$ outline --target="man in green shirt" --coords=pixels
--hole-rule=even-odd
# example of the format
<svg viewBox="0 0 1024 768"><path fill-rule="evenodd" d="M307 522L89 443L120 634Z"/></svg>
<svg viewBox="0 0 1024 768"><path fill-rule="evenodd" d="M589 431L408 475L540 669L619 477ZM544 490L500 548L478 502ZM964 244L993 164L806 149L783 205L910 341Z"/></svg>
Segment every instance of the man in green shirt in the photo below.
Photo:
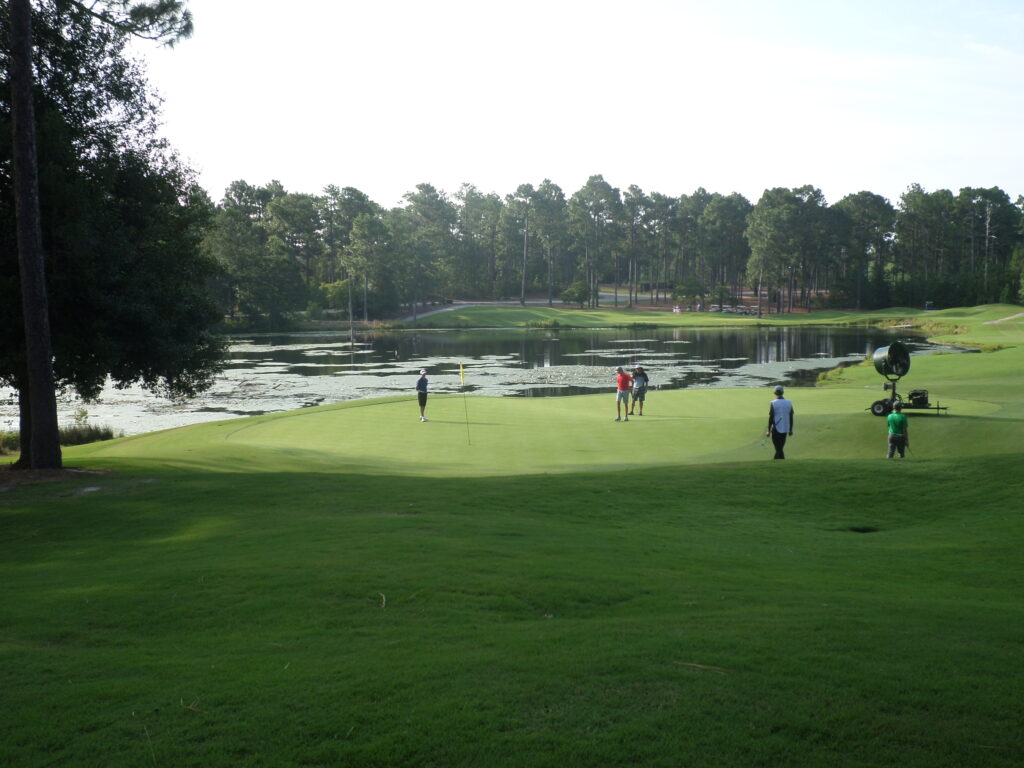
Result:
<svg viewBox="0 0 1024 768"><path fill-rule="evenodd" d="M905 451L909 444L909 430L907 417L902 412L902 404L898 402L893 405L893 411L887 416L888 430L888 447L887 458L892 459L897 449L901 458L905 458Z"/></svg>

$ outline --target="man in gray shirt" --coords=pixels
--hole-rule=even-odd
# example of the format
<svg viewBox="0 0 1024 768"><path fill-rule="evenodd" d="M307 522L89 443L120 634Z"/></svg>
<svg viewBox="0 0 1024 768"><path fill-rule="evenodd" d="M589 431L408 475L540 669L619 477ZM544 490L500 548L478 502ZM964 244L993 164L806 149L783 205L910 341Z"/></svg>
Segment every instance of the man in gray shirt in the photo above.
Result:
<svg viewBox="0 0 1024 768"><path fill-rule="evenodd" d="M785 459L784 448L787 438L793 434L794 414L793 404L790 400L784 397L784 387L778 384L775 388L775 399L770 404L768 427L767 434L770 436L775 447L774 459Z"/></svg>

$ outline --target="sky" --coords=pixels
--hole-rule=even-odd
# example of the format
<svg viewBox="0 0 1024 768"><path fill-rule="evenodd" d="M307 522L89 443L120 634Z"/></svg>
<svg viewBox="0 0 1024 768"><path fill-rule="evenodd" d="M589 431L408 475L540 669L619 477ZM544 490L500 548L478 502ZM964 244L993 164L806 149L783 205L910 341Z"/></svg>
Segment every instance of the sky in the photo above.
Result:
<svg viewBox="0 0 1024 768"><path fill-rule="evenodd" d="M722 194L740 193L755 204L766 188L812 185L822 190L829 204L866 189L894 202L913 183L928 190L999 186L1014 199L1024 194L1024 156L1019 135L1024 122L1024 5L1017 0L773 0L585 0L288 0L189 0L196 32L172 48L139 42L132 49L146 61L151 84L163 98L164 134L217 202L233 180L262 185L276 179L290 192L318 194L328 185L358 188L383 207L395 207L421 182L454 196L465 183L502 196L549 178L569 196L597 173L615 187L679 196L702 188Z"/></svg>

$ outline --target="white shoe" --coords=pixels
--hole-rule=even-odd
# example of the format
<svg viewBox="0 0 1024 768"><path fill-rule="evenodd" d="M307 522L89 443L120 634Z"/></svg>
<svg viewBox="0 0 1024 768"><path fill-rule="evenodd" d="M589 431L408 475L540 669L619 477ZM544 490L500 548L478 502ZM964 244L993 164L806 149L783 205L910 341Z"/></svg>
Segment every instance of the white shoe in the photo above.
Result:
<svg viewBox="0 0 1024 768"><path fill-rule="evenodd" d="M626 417L625 417L624 421L628 422L629 420L628 416Z"/></svg>
<svg viewBox="0 0 1024 768"><path fill-rule="evenodd" d="M621 419L620 417L616 417L614 421L618 422L622 420Z"/></svg>
<svg viewBox="0 0 1024 768"><path fill-rule="evenodd" d="M424 417L421 416L420 419L421 422L427 422L428 420Z"/></svg>

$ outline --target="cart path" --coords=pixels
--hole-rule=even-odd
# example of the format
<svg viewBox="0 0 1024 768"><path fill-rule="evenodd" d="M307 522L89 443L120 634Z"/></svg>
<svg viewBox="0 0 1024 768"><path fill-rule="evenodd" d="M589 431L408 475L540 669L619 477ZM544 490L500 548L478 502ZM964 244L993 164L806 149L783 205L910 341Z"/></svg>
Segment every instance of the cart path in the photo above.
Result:
<svg viewBox="0 0 1024 768"><path fill-rule="evenodd" d="M1001 318L995 320L987 321L983 324L996 324L1004 322L1008 320L1013 320L1019 318L1024 317L1024 311L1007 317Z"/></svg>
<svg viewBox="0 0 1024 768"><path fill-rule="evenodd" d="M415 319L419 319L440 313L469 307L490 306L524 306L519 300L495 301L463 301L455 300L452 304L439 308L418 312L416 316L411 315L401 318L401 322L411 322ZM527 299L524 305L543 306L548 306L548 299Z"/></svg>

